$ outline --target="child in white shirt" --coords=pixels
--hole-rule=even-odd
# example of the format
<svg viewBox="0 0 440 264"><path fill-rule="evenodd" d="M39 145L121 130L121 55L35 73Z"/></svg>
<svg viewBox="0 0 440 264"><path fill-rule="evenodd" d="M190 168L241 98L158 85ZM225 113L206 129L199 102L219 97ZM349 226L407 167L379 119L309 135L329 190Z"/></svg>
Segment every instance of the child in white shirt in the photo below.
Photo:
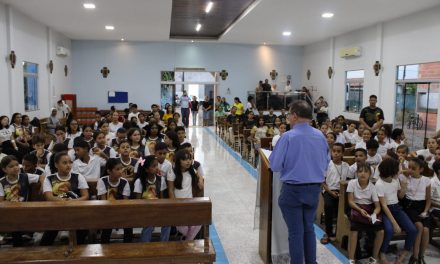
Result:
<svg viewBox="0 0 440 264"><path fill-rule="evenodd" d="M414 157L423 156L425 161L428 162L432 160L430 159L433 159L435 155L435 151L438 147L438 145L437 140L433 138L429 138L427 142L427 149L422 149L411 153L411 156Z"/></svg>
<svg viewBox="0 0 440 264"><path fill-rule="evenodd" d="M434 217L440 218L440 160L436 160L433 165L433 169L435 173L433 177L431 179L431 216Z"/></svg>
<svg viewBox="0 0 440 264"><path fill-rule="evenodd" d="M84 176L86 180L91 181L98 180L101 175L101 167L105 166L106 160L96 155L90 156L89 152L90 150L89 144L86 141L80 140L76 142L74 148L77 159L73 163L72 171L75 173L80 174Z"/></svg>
<svg viewBox="0 0 440 264"><path fill-rule="evenodd" d="M377 153L382 157L384 157L389 149L392 149L392 145L387 141L389 140L385 140L386 138L385 130L381 129L377 132L377 138L378 146Z"/></svg>
<svg viewBox="0 0 440 264"><path fill-rule="evenodd" d="M379 166L380 178L375 185L381 206L383 211L384 239L380 251L380 263L388 263L386 257L386 253L393 234L400 233L403 229L406 233L404 249L398 256L396 263L402 263L405 258L413 248L417 234L417 230L415 226L399 204L398 197L403 198L404 194L401 190L399 180L395 178L399 171L399 162L390 158L382 161L382 162Z"/></svg>
<svg viewBox="0 0 440 264"><path fill-rule="evenodd" d="M347 130L343 131L343 135L346 141L346 143L352 143L350 144L355 145L359 142L357 138L358 132L356 129L356 124L354 123L350 123Z"/></svg>
<svg viewBox="0 0 440 264"><path fill-rule="evenodd" d="M372 135L372 132L368 129L364 129L363 132L362 137L362 141L357 143L355 147L355 149L361 148L366 149L366 142L371 139Z"/></svg>
<svg viewBox="0 0 440 264"><path fill-rule="evenodd" d="M416 239L413 250L413 255L410 260L410 264L412 260L422 262L420 263L425 263L424 259L424 253L429 242L429 228L428 213L431 206L431 201L430 197L431 193L431 180L427 177L421 175L426 164L422 159L416 158L411 158L409 162L409 176L400 175L399 179L402 187L402 192L405 196L401 203L406 213L415 225L418 233L417 236L421 239Z"/></svg>
<svg viewBox="0 0 440 264"><path fill-rule="evenodd" d="M324 199L324 208L325 218L326 234L320 240L322 244L326 244L336 239L333 230L333 221L337 216L338 212L339 196L340 182L346 180L349 173L349 166L346 162L342 161L342 157L344 152L344 145L340 143L334 143L331 150L332 159L329 164L326 174L326 178L323 185L324 191L323 195Z"/></svg>
<svg viewBox="0 0 440 264"><path fill-rule="evenodd" d="M342 132L342 125L340 123L336 123L333 128L333 132L335 133L337 137L335 142L338 143L345 144L346 142L345 138Z"/></svg>
<svg viewBox="0 0 440 264"><path fill-rule="evenodd" d="M350 263L354 263L358 234L359 231L376 231L376 234L374 242L372 256L369 260L370 263L375 263L378 258L381 245L382 245L384 234L383 227L381 221L373 222L381 211L379 200L375 186L369 181L372 174L371 168L367 163L358 164L357 172L358 178L354 180L349 181L347 188L347 197L349 206L351 207L352 215L356 212L365 218L363 222L357 222L356 218L352 217L351 222L349 248L349 253Z"/></svg>

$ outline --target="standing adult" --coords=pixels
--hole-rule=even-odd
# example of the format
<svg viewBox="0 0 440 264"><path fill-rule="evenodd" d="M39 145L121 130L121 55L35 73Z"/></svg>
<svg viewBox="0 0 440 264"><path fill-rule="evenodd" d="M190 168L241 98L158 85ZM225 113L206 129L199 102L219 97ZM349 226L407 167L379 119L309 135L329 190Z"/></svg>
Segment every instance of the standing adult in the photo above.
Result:
<svg viewBox="0 0 440 264"><path fill-rule="evenodd" d="M62 119L67 118L68 114L70 113L70 109L68 105L66 104L64 100L60 100L58 101L57 102L56 107L55 107L57 111L57 117L58 119Z"/></svg>
<svg viewBox="0 0 440 264"><path fill-rule="evenodd" d="M196 96L193 96L193 100L191 102L191 109L193 124L193 126L196 126L197 121L197 117L199 109L199 103Z"/></svg>
<svg viewBox="0 0 440 264"><path fill-rule="evenodd" d="M271 95L272 87L269 83L268 79L265 79L265 81L262 85L263 91L264 105L261 109L265 110L269 109L269 105Z"/></svg>
<svg viewBox="0 0 440 264"><path fill-rule="evenodd" d="M377 102L377 96L375 95L370 95L369 100L369 106L366 107L361 110L360 117L360 123L373 132L373 134L377 133L384 121L384 117L383 110L380 108L376 106Z"/></svg>
<svg viewBox="0 0 440 264"><path fill-rule="evenodd" d="M202 104L203 110L203 126L208 126L210 122L210 117L212 117L213 105L213 103L208 96L205 96L205 98Z"/></svg>
<svg viewBox="0 0 440 264"><path fill-rule="evenodd" d="M317 118L318 123L319 127L328 117L328 104L326 100L325 100L323 96L320 96L316 101L316 102L314 103L315 111L317 114L316 118Z"/></svg>
<svg viewBox="0 0 440 264"><path fill-rule="evenodd" d="M181 109L182 121L185 127L188 128L189 124L189 116L190 110L189 105L191 100L188 96L186 91L184 91L182 96L180 99Z"/></svg>
<svg viewBox="0 0 440 264"><path fill-rule="evenodd" d="M329 152L327 142L321 131L314 128L309 125L312 118L312 109L308 103L304 101L295 101L290 108L290 115L289 119L291 127L290 131L284 133L276 145L270 157L270 165L273 172L280 172L280 179L282 186L278 202L280 208L288 228L290 263L316 263L316 239L314 229L314 221L318 204L321 189L321 185L324 181L324 177L329 161Z"/></svg>

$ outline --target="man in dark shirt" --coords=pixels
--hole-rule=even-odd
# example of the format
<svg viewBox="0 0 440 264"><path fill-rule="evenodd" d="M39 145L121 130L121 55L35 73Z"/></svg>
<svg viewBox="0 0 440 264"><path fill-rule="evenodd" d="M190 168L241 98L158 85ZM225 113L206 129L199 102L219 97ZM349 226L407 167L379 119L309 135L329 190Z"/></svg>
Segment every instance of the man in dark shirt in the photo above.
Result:
<svg viewBox="0 0 440 264"><path fill-rule="evenodd" d="M360 123L370 130L374 133L376 133L384 122L384 115L382 109L376 106L377 102L377 96L372 94L369 98L369 106L362 109L360 116Z"/></svg>

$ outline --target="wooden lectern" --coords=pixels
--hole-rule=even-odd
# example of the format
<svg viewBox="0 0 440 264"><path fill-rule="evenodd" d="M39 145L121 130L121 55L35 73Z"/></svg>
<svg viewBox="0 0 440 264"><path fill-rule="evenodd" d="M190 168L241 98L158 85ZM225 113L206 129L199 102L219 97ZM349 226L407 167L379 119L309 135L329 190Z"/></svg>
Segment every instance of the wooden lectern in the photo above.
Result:
<svg viewBox="0 0 440 264"><path fill-rule="evenodd" d="M273 174L270 168L269 161L264 152L260 148L259 152L260 160L260 184L260 194L259 199L260 205L259 228L259 253L264 263L271 263L271 246L272 224L272 210Z"/></svg>

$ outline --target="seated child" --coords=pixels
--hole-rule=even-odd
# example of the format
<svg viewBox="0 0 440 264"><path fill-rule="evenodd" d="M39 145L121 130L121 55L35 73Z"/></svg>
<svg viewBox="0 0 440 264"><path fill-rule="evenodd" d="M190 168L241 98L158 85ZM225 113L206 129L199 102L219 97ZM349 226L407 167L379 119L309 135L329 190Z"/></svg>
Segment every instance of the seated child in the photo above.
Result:
<svg viewBox="0 0 440 264"><path fill-rule="evenodd" d="M110 158L116 158L117 155L115 150L107 145L106 143L107 143L104 132L100 131L96 132L95 132L93 137L95 142L95 146L91 149L91 154L93 154L99 156L104 159L107 160Z"/></svg>
<svg viewBox="0 0 440 264"><path fill-rule="evenodd" d="M101 167L106 165L106 160L96 155L90 156L90 146L85 140L79 140L74 144L75 154L77 158L73 163L72 171L77 174L81 174L85 179L89 181L93 181L98 180L101 176Z"/></svg>
<svg viewBox="0 0 440 264"><path fill-rule="evenodd" d="M169 196L167 188L167 175L171 173L172 173L173 166L171 162L170 161L166 159L166 156L168 151L168 147L164 142L160 142L155 145L155 155L158 161L159 165L159 174L161 177L161 190L159 191L163 192L164 199L165 198L169 198Z"/></svg>
<svg viewBox="0 0 440 264"><path fill-rule="evenodd" d="M331 153L332 159L329 163L326 175L325 181L323 184L324 191L323 195L324 201L324 208L325 218L326 234L320 240L322 244L326 244L336 239L335 234L333 231L333 220L337 217L338 211L339 196L340 182L346 180L349 172L349 166L346 162L342 161L344 150L344 145L340 143L336 143L332 145Z"/></svg>
<svg viewBox="0 0 440 264"><path fill-rule="evenodd" d="M130 152L131 150L128 141L124 140L119 143L119 158L123 166L123 177L127 179L132 178L134 178L134 176L137 170L136 169L138 160L130 157Z"/></svg>
<svg viewBox="0 0 440 264"><path fill-rule="evenodd" d="M433 138L429 138L427 142L427 149L418 150L414 152L411 153L411 156L416 157L421 156L419 155L423 156L426 162L430 162L434 157L435 155L435 151L438 147L437 140Z"/></svg>
<svg viewBox="0 0 440 264"><path fill-rule="evenodd" d="M3 158L0 163L0 166L4 173L4 177L0 178L0 201L17 202L24 202L28 201L29 196L31 187L30 188L30 184L39 182L42 182L44 177L41 175L20 172L19 164L17 159L14 155L10 155ZM22 236L22 232L12 232L12 239L14 247L23 246ZM3 215L2 217L8 217Z"/></svg>
<svg viewBox="0 0 440 264"><path fill-rule="evenodd" d="M120 160L115 158L111 158L107 160L105 170L107 175L99 179L97 183L97 195L100 200L116 200L129 199L131 194L129 182L122 177L122 172L123 168L122 164ZM101 235L101 243L104 244L109 243L112 231L112 229L103 229ZM124 243L128 243L132 241L132 235L133 233L132 228L124 228Z"/></svg>
<svg viewBox="0 0 440 264"><path fill-rule="evenodd" d="M391 140L392 138L391 144L393 149L397 149L398 146L405 144L404 139L405 141L405 135L403 129L399 128L394 128L391 134Z"/></svg>
<svg viewBox="0 0 440 264"><path fill-rule="evenodd" d="M371 168L367 163L363 163L357 166L357 171L358 179L350 180L347 187L347 195L348 203L351 209L351 215L350 238L348 251L349 253L350 264L355 264L355 256L359 231L375 231L376 234L374 242L372 255L369 260L369 263L377 263L376 260L378 260L380 248L382 244L384 235L383 227L382 223L378 217L381 209L375 186L369 181L372 174Z"/></svg>
<svg viewBox="0 0 440 264"><path fill-rule="evenodd" d="M399 145L396 150L396 154L398 155L399 167L399 174L403 174L407 175L408 173L408 162L407 160L409 156L409 150L408 146L404 145Z"/></svg>
<svg viewBox="0 0 440 264"><path fill-rule="evenodd" d="M20 168L20 172L22 173L35 174L40 176L45 174L45 172L42 168L38 167L37 166L38 160L35 155L27 154L23 157L22 163L22 167Z"/></svg>
<svg viewBox="0 0 440 264"><path fill-rule="evenodd" d="M141 133L140 129L138 128L130 128L127 134L127 140L130 144L131 150L133 151L137 151L140 157L145 155L147 156L150 155L149 149L145 147L146 146L142 144Z"/></svg>
<svg viewBox="0 0 440 264"><path fill-rule="evenodd" d="M435 174L431 179L431 216L434 217L440 218L440 160L438 160L434 162L433 167Z"/></svg>
<svg viewBox="0 0 440 264"><path fill-rule="evenodd" d="M110 147L114 148L116 152L117 151L118 151L119 146L122 141L126 139L127 133L126 129L124 128L119 128L116 133L116 137L111 140Z"/></svg>
<svg viewBox="0 0 440 264"><path fill-rule="evenodd" d="M43 147L45 147L45 140L44 136L40 134L37 134L32 136L32 143L33 147L35 150L29 153L32 155L36 156L36 157L38 161L38 167L44 168L47 163L48 163L51 153Z"/></svg>
<svg viewBox="0 0 440 264"><path fill-rule="evenodd" d="M343 135L345 139L346 143L351 143L352 145L356 145L359 141L357 140L357 136L358 132L356 129L356 124L354 123L350 123L347 129L348 130L343 131Z"/></svg>
<svg viewBox="0 0 440 264"><path fill-rule="evenodd" d="M378 166L382 161L382 157L377 153L377 150L379 146L377 141L373 139L371 139L366 143L367 151L367 158L366 163L370 165L372 167L373 173L373 182L376 182L378 179L375 172Z"/></svg>
<svg viewBox="0 0 440 264"><path fill-rule="evenodd" d="M331 149L332 149L333 144L336 142L337 135L333 132L328 132L326 135L327 142L330 150Z"/></svg>
<svg viewBox="0 0 440 264"><path fill-rule="evenodd" d="M191 153L186 150L179 150L175 155L175 166L172 172L167 177L168 186L169 194L171 199L180 198L193 198L193 188L199 187L198 184L197 175L192 165L192 160ZM180 226L176 228L184 237L185 240L193 240L202 227L200 226Z"/></svg>
<svg viewBox="0 0 440 264"><path fill-rule="evenodd" d="M136 195L136 199L159 199L164 198L161 189L161 184L162 178L158 174L159 172L158 161L154 155L150 155L139 159L139 165L134 184L134 194ZM147 227L142 229L141 236L141 242L150 242L152 234L154 227ZM160 241L168 241L169 239L171 228L169 227L162 227Z"/></svg>
<svg viewBox="0 0 440 264"><path fill-rule="evenodd" d="M90 149L93 148L95 143L93 137L93 126L88 124L85 124L82 129L82 136L83 140L89 144Z"/></svg>
<svg viewBox="0 0 440 264"><path fill-rule="evenodd" d="M431 206L431 179L422 175L423 170L426 164L422 159L416 158L411 158L409 162L408 176L402 175L399 176L401 187L401 193L404 194L404 198L400 201L405 212L417 228L417 237L414 244L413 253L409 263L426 263L424 260L424 254L429 242L429 224L428 213Z"/></svg>
<svg viewBox="0 0 440 264"><path fill-rule="evenodd" d="M357 148L359 149L355 149L354 153L355 159L355 163L351 165L349 169L349 173L347 177L351 179L357 179L357 169L358 165L359 165L366 162L367 158L367 152L366 150L362 148Z"/></svg>
<svg viewBox="0 0 440 264"><path fill-rule="evenodd" d="M364 129L363 132L362 137L362 141L358 142L355 147L355 149L360 148L368 149L366 147L366 142L368 141L372 138L372 134L371 130L367 129Z"/></svg>
<svg viewBox="0 0 440 264"><path fill-rule="evenodd" d="M66 130L64 126L58 126L55 128L55 132L56 140L54 141L52 140L48 148L49 151L52 151L54 145L58 143L60 143L64 144L70 149L74 148L73 147L73 139L69 138L66 137Z"/></svg>
<svg viewBox="0 0 440 264"><path fill-rule="evenodd" d="M375 185L383 213L384 237L380 252L380 263L389 263L386 257L386 253L393 234L397 234L404 230L406 234L404 249L397 257L396 263L403 263L403 261L408 254L413 248L417 234L417 230L415 226L399 204L398 197L402 199L404 195L401 191L401 186L398 179L396 177L399 171L399 162L393 159L384 159L378 167L380 174L380 178Z"/></svg>
<svg viewBox="0 0 440 264"><path fill-rule="evenodd" d="M379 130L377 133L377 139L378 145L377 154L383 157L387 154L387 151L393 148L392 143L391 145L387 139L386 141L386 137L385 130L383 129L379 129Z"/></svg>
<svg viewBox="0 0 440 264"><path fill-rule="evenodd" d="M179 126L178 126L175 131L177 135L178 140L180 144L181 145L185 143L189 143L189 142L186 138L186 134L185 127Z"/></svg>
<svg viewBox="0 0 440 264"><path fill-rule="evenodd" d="M280 138L284 133L285 131L286 133L286 125L285 123L281 123L279 126L279 134L274 136L272 140L272 148L274 148Z"/></svg>
<svg viewBox="0 0 440 264"><path fill-rule="evenodd" d="M334 128L333 126L333 131L336 135L336 139L335 142L338 143L345 144L346 142L345 138L342 131L342 125L339 123L335 123Z"/></svg>
<svg viewBox="0 0 440 264"><path fill-rule="evenodd" d="M43 188L43 192L44 196L47 201L68 201L68 203L78 201L85 201L89 199L88 186L85 178L81 174L73 173L72 171L72 162L67 152L60 152L54 155L54 162L57 173L47 176L44 181ZM59 231L45 231L40 242L40 246L47 246L52 245ZM77 244L83 244L87 235L87 230L77 230ZM88 145L85 141L84 143Z"/></svg>

